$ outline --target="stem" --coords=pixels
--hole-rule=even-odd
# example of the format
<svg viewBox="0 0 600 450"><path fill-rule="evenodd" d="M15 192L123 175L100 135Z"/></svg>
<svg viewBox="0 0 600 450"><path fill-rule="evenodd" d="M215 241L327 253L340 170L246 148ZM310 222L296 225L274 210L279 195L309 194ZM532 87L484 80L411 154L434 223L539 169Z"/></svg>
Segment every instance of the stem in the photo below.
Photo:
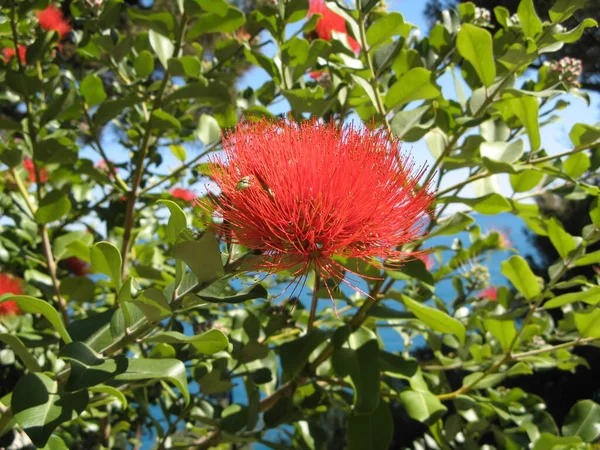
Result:
<svg viewBox="0 0 600 450"><path fill-rule="evenodd" d="M307 326L307 332L310 332L312 330L316 315L316 311L318 303L318 291L320 278L317 270L315 267L315 277L313 291L312 300L309 318Z"/></svg>
<svg viewBox="0 0 600 450"><path fill-rule="evenodd" d="M159 186L170 179L178 175L183 171L189 168L195 164L200 160L211 152L220 144L218 142L207 147L205 151L188 162L182 165L176 169L171 173L163 177L159 180L154 183L149 185L141 190L140 189L139 196L140 196Z"/></svg>
<svg viewBox="0 0 600 450"><path fill-rule="evenodd" d="M151 111L149 112L144 135L140 145L136 167L133 177L132 187L128 194L127 206L126 206L123 241L121 252L123 257L122 274L124 279L126 275L132 241L132 230L134 223L135 204L138 196L138 192L143 176L145 167L144 163L148 153L150 140L152 133L152 114L155 110L159 109L162 103L162 97L169 81L169 72L165 69L165 73L152 105ZM178 55L183 43L187 21L187 17L183 14L175 45L173 54Z"/></svg>
<svg viewBox="0 0 600 450"><path fill-rule="evenodd" d="M67 303L60 293L59 282L56 273L56 266L46 225L40 225L40 233L42 240L42 247L45 258L47 262L48 271L51 278L55 292L58 305L66 326L69 324L68 306ZM16 8L14 0L11 9L10 20L14 47L17 51L17 56L16 58L21 76L25 77L24 68L22 63L18 54L19 43L18 38L18 32L16 22ZM23 95L27 110L28 132L32 148L35 148L37 137L34 121L32 116L33 112L33 106L28 94L24 93ZM28 193L19 177L13 169L18 188L34 217L36 208L30 201ZM38 205L42 198L42 186L39 168L36 163L34 155L32 155L32 161L34 168ZM38 71L38 76L42 75Z"/></svg>
<svg viewBox="0 0 600 450"><path fill-rule="evenodd" d="M479 377L469 384L464 386L453 392L439 395L436 397L441 400L449 400L466 393L475 388L477 384L489 375L498 371L501 366L515 358L512 351L519 341L526 326L528 325L536 311L552 288L562 277L569 267L575 257L577 250L576 248L572 255L566 260L561 260L561 268L549 282L545 288L530 305L529 311L523 320L520 328L518 332L514 337L500 360L485 371ZM568 344L576 345L584 339L580 338ZM537 353L541 353L552 350L547 348L545 349L538 349ZM583 238L578 248L582 246L589 236ZM536 353L527 352L519 356L534 354ZM564 343L559 348L568 347Z"/></svg>
<svg viewBox="0 0 600 450"><path fill-rule="evenodd" d="M368 47L365 24L368 14L364 16L361 12L359 18L358 22L360 33L361 48L364 54L370 74L368 80L373 92L375 99L375 103L374 105L380 118L381 123L383 123L391 137L392 134L391 127L387 117L387 112L380 93L378 80L370 52L368 51ZM357 5L357 8L360 12L361 10L360 5Z"/></svg>

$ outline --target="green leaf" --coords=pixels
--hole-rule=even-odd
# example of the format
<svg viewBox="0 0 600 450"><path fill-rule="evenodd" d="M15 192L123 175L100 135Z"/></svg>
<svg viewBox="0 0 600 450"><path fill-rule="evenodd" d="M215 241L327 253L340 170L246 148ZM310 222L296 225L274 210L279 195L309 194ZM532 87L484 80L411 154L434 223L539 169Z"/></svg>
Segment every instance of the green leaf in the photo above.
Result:
<svg viewBox="0 0 600 450"><path fill-rule="evenodd" d="M600 304L600 287L596 286L592 286L587 290L579 292L573 293L564 294L551 299L544 304L544 309L550 309L559 307L579 301L592 305Z"/></svg>
<svg viewBox="0 0 600 450"><path fill-rule="evenodd" d="M591 400L588 399L577 402L570 410L562 427L562 432L564 436L579 436L585 442L591 443L597 440L600 436L600 405Z"/></svg>
<svg viewBox="0 0 600 450"><path fill-rule="evenodd" d="M100 393L105 394L108 396L116 398L121 404L121 409L126 410L128 403L127 399L123 393L117 389L107 385L101 386L95 386L90 388L89 391L93 393Z"/></svg>
<svg viewBox="0 0 600 450"><path fill-rule="evenodd" d="M600 128L591 125L580 123L576 123L572 128L569 134L570 139L575 146L586 146L594 143L600 140Z"/></svg>
<svg viewBox="0 0 600 450"><path fill-rule="evenodd" d="M198 128L196 134L202 143L207 146L217 143L221 140L221 131L218 123L215 118L207 114L203 114L200 118Z"/></svg>
<svg viewBox="0 0 600 450"><path fill-rule="evenodd" d="M537 279L526 261L521 257L517 255L513 255L510 259L502 262L501 267L501 272L527 300L531 300L540 295L541 289Z"/></svg>
<svg viewBox="0 0 600 450"><path fill-rule="evenodd" d="M175 77L183 77L195 79L201 78L202 66L200 59L197 57L188 55L177 58L171 58L168 62L168 73Z"/></svg>
<svg viewBox="0 0 600 450"><path fill-rule="evenodd" d="M560 222L556 218L552 217L546 221L548 234L551 241L561 258L566 259L571 251L573 251L577 246L577 242L575 238L565 231Z"/></svg>
<svg viewBox="0 0 600 450"><path fill-rule="evenodd" d="M56 435L51 435L47 443L41 450L69 450L69 447L64 443L63 439Z"/></svg>
<svg viewBox="0 0 600 450"><path fill-rule="evenodd" d="M146 78L150 76L154 71L154 59L151 53L147 50L142 50L134 60L134 68L138 77L142 78Z"/></svg>
<svg viewBox="0 0 600 450"><path fill-rule="evenodd" d="M417 421L427 424L433 424L444 415L447 409L431 392L426 391L408 390L401 391L399 395L399 398L405 409L408 416Z"/></svg>
<svg viewBox="0 0 600 450"><path fill-rule="evenodd" d="M581 22L573 29L563 33L556 33L552 34L552 37L557 40L569 44L578 41L581 37L585 29L598 26L598 24L595 20L588 17Z"/></svg>
<svg viewBox="0 0 600 450"><path fill-rule="evenodd" d="M72 394L60 392L58 382L41 373L31 373L22 377L18 382L13 391L11 406L13 413L18 424L27 434L36 447L44 447L55 429L62 424L78 417L86 408L88 401L88 392L84 390Z"/></svg>
<svg viewBox="0 0 600 450"><path fill-rule="evenodd" d="M344 376L349 374L354 390L353 410L355 414L371 414L378 408L380 393L379 349L375 334L365 328L360 328L348 337L349 347L336 348L335 352L332 358L332 363L337 373Z"/></svg>
<svg viewBox="0 0 600 450"><path fill-rule="evenodd" d="M285 343L279 347L279 354L283 371L284 382L293 379L304 366L315 349L325 341L329 337L329 333L319 329L314 329L305 335L292 341Z"/></svg>
<svg viewBox="0 0 600 450"><path fill-rule="evenodd" d="M592 222L596 227L600 228L600 197L597 197L596 200L591 202L589 211L589 215Z"/></svg>
<svg viewBox="0 0 600 450"><path fill-rule="evenodd" d="M429 234L429 237L437 236L442 235L453 235L462 231L466 230L468 226L472 224L474 220L471 216L462 212L459 212L451 216L438 221L437 227Z"/></svg>
<svg viewBox="0 0 600 450"><path fill-rule="evenodd" d="M21 360L24 366L31 372L41 372L42 370L38 362L28 350L23 343L17 336L6 333L0 333L0 341L8 345Z"/></svg>
<svg viewBox="0 0 600 450"><path fill-rule="evenodd" d="M168 68L168 60L174 56L174 52L175 48L173 44L169 38L153 30L149 30L148 35L149 40L151 46L164 68Z"/></svg>
<svg viewBox="0 0 600 450"><path fill-rule="evenodd" d="M316 115L320 115L324 113L329 103L329 102L325 97L323 88L319 84L315 88L293 89L289 89L281 92L288 101L292 110L296 113L304 113L304 112Z"/></svg>
<svg viewBox="0 0 600 450"><path fill-rule="evenodd" d="M557 23L562 22L566 20L572 16L576 11L584 7L586 0L556 0L553 4L549 11L549 16L553 23Z"/></svg>
<svg viewBox="0 0 600 450"><path fill-rule="evenodd" d="M582 266L594 264L599 264L600 262L600 250L596 250L598 251L592 252L590 253L580 257L575 261L575 266Z"/></svg>
<svg viewBox="0 0 600 450"><path fill-rule="evenodd" d="M15 301L19 307L24 312L34 314L42 314L59 334L65 343L69 344L72 340L64 325L60 316L56 310L47 302L30 296L21 295L15 296L10 295L6 296L0 297L0 303L7 301Z"/></svg>
<svg viewBox="0 0 600 450"><path fill-rule="evenodd" d="M106 99L106 94L104 88L103 83L101 78L94 74L90 74L85 77L80 86L80 90L88 107L92 107L101 103Z"/></svg>
<svg viewBox="0 0 600 450"><path fill-rule="evenodd" d="M566 436L560 437L547 432L543 432L540 437L535 443L533 450L563 450L567 449L569 450L579 448L577 445L583 443L580 437L576 436Z"/></svg>
<svg viewBox="0 0 600 450"><path fill-rule="evenodd" d="M191 27L186 36L187 40L193 40L204 34L221 33L229 33L234 32L240 28L245 22L245 17L242 11L234 7L228 5L228 7L224 14L220 14L213 12L208 12L197 16L196 20L193 26Z"/></svg>
<svg viewBox="0 0 600 450"><path fill-rule="evenodd" d="M480 151L481 156L495 161L511 163L517 162L523 154L523 141L520 139L510 143L506 142L481 142Z"/></svg>
<svg viewBox="0 0 600 450"><path fill-rule="evenodd" d="M186 263L197 277L200 282L206 282L215 280L225 275L225 273L221 259L221 255L218 242L214 233L205 232L199 240L186 240L175 244L173 251L173 257Z"/></svg>
<svg viewBox="0 0 600 450"><path fill-rule="evenodd" d="M541 19L538 17L532 0L521 0L517 10L518 17L525 35L530 38L533 38L539 34L543 28Z"/></svg>
<svg viewBox="0 0 600 450"><path fill-rule="evenodd" d="M390 88L385 98L385 104L389 109L400 107L413 101L420 100L430 99L438 97L441 93L434 81L432 72L422 67L416 67L403 74Z"/></svg>
<svg viewBox="0 0 600 450"><path fill-rule="evenodd" d="M43 197L35 214L35 217L38 222L42 224L46 224L60 219L70 212L72 204L64 192L57 190L49 192Z"/></svg>
<svg viewBox="0 0 600 450"><path fill-rule="evenodd" d="M268 299L268 291L260 284L255 284L239 290L232 291L229 285L232 280L233 275L229 275L212 283L208 286L197 293L197 296L208 302L215 303L239 303L250 300L261 298Z"/></svg>
<svg viewBox="0 0 600 450"><path fill-rule="evenodd" d="M479 78L486 87L490 87L493 83L496 75L495 61L493 55L492 36L488 31L470 24L463 24L460 29L457 36L457 48L461 56L469 62L473 66Z"/></svg>
<svg viewBox="0 0 600 450"><path fill-rule="evenodd" d="M163 293L156 288L149 288L144 291L142 295L132 299L123 299L126 301L130 301L143 311L146 318L151 322L156 322L170 316L172 313L171 309Z"/></svg>
<svg viewBox="0 0 600 450"><path fill-rule="evenodd" d="M475 382L474 388L479 389L484 389L495 386L501 382L506 378L507 374L505 373L496 373L488 374L482 378L483 372L475 372L470 374L463 378L463 386L468 386Z"/></svg>
<svg viewBox="0 0 600 450"><path fill-rule="evenodd" d="M366 449L373 450L387 450L392 441L394 430L394 421L388 404L384 401L380 401L376 409L370 415L360 414L352 412L348 418L347 435L346 441L348 450L362 450Z"/></svg>
<svg viewBox="0 0 600 450"><path fill-rule="evenodd" d="M492 193L478 198L445 197L441 199L445 202L452 203L460 202L469 206L474 210L479 213L487 215L493 215L513 210L509 201L501 195L497 193Z"/></svg>
<svg viewBox="0 0 600 450"><path fill-rule="evenodd" d="M116 289L119 290L122 285L122 259L119 250L111 243L106 241L102 241L93 246L90 251L92 265L94 270L109 277L112 281Z"/></svg>
<svg viewBox="0 0 600 450"><path fill-rule="evenodd" d="M190 402L190 397L187 380L186 369L183 363L176 359L135 359L129 358L128 368L126 372L119 375L114 379L124 381L154 380L158 381L164 379L169 381L177 387L185 398L186 404Z"/></svg>
<svg viewBox="0 0 600 450"><path fill-rule="evenodd" d="M191 336L187 336L175 331L167 331L156 334L144 340L146 342L156 342L174 344L190 344L199 352L207 355L211 355L227 348L229 344L229 341L223 332L217 329L213 329L202 334Z"/></svg>
<svg viewBox="0 0 600 450"><path fill-rule="evenodd" d="M539 109L538 101L534 96L523 96L511 98L504 100L498 104L498 107L503 109L518 118L525 128L530 142L531 148L534 151L539 149L541 143L540 136L538 115Z"/></svg>
<svg viewBox="0 0 600 450"><path fill-rule="evenodd" d="M590 312L586 313L574 312L574 319L576 327L582 337L600 338L600 309L594 309Z"/></svg>
<svg viewBox="0 0 600 450"><path fill-rule="evenodd" d="M180 132L182 128L181 123L172 115L162 110L159 109L152 112L151 121L152 128L160 130L165 131L173 129Z"/></svg>
<svg viewBox="0 0 600 450"><path fill-rule="evenodd" d="M381 16L373 23L369 27L366 33L367 41L369 48L373 48L389 40L396 35L400 35L406 39L412 28L411 24L406 24L402 15L397 12L391 12Z"/></svg>
<svg viewBox="0 0 600 450"><path fill-rule="evenodd" d="M456 319L439 310L425 306L403 295L402 300L408 309L415 314L416 317L433 330L442 333L447 333L452 334L458 338L463 345L464 345L466 337L466 330L463 324Z"/></svg>
<svg viewBox="0 0 600 450"><path fill-rule="evenodd" d="M167 242L172 244L176 242L179 235L187 226L187 220L185 214L181 208L174 202L170 200L160 200L156 203L162 204L168 207L170 214L169 220L167 224Z"/></svg>
<svg viewBox="0 0 600 450"><path fill-rule="evenodd" d="M248 422L248 408L245 406L237 404L233 404L226 407L223 411L221 415L222 421L221 419L220 427L225 431L229 433L235 433L242 430Z"/></svg>
<svg viewBox="0 0 600 450"><path fill-rule="evenodd" d="M591 166L591 162L589 156L582 152L571 154L564 162L563 165L563 170L565 174L574 179L578 178L588 171Z"/></svg>
<svg viewBox="0 0 600 450"><path fill-rule="evenodd" d="M510 180L511 186L515 192L526 192L532 189L538 185L542 180L544 176L544 173L540 171L530 170L526 170L521 172L513 174L510 174Z"/></svg>
<svg viewBox="0 0 600 450"><path fill-rule="evenodd" d="M503 350L506 351L509 349L513 340L517 335L517 331L513 320L485 319L484 322L485 329L491 333L499 342L501 345Z"/></svg>
<svg viewBox="0 0 600 450"><path fill-rule="evenodd" d="M93 120L96 126L101 126L120 115L128 108L142 101L142 98L138 97L127 97L114 100L109 100L102 103L98 108L93 117Z"/></svg>
<svg viewBox="0 0 600 450"><path fill-rule="evenodd" d="M95 283L90 278L83 276L85 277L68 277L63 279L60 284L60 294L67 298L79 302L92 302L94 299Z"/></svg>
<svg viewBox="0 0 600 450"><path fill-rule="evenodd" d="M113 379L117 375L124 372L127 369L128 363L126 356L120 355L115 358L105 358L81 342L72 342L61 348L58 356L69 361L71 366L69 377L65 385L65 390L72 392L77 391L101 384Z"/></svg>
<svg viewBox="0 0 600 450"><path fill-rule="evenodd" d="M170 148L172 154L179 160L184 163L187 157L186 152L186 151L184 147L180 145L176 145L172 144L173 145L169 145L169 150Z"/></svg>
<svg viewBox="0 0 600 450"><path fill-rule="evenodd" d="M423 105L423 106L410 110L402 110L395 114L391 122L392 133L399 139L403 139L408 142L412 142L421 138L433 123L435 118L421 125L421 118L430 110L431 106L432 105ZM416 129L418 131L422 131L422 133L417 133L417 139L413 139L411 131Z"/></svg>

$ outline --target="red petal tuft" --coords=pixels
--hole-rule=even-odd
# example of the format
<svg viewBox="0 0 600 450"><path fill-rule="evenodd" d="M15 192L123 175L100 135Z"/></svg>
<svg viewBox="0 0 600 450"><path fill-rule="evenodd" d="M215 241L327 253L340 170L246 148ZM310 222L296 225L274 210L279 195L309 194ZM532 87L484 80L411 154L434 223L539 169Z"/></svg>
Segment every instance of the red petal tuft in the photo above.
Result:
<svg viewBox="0 0 600 450"><path fill-rule="evenodd" d="M23 162L23 166L27 171L29 175L29 182L37 182L34 163L32 159L26 157ZM48 181L49 177L48 173L44 167L39 170L40 180L42 184Z"/></svg>
<svg viewBox="0 0 600 450"><path fill-rule="evenodd" d="M361 50L361 45L354 39L348 35L346 27L346 22L344 18L329 9L326 5L324 0L310 0L309 11L309 16L315 14L321 14L322 16L317 22L315 30L316 35L321 39L326 40L331 40L333 31L346 34L349 45L356 54Z"/></svg>
<svg viewBox="0 0 600 450"><path fill-rule="evenodd" d="M40 25L45 31L56 31L62 39L72 30L71 24L64 19L62 11L53 5L50 5L42 11L38 11L36 14Z"/></svg>
<svg viewBox="0 0 600 450"><path fill-rule="evenodd" d="M192 202L197 196L193 191L182 188L175 188L170 191L170 194L175 198L180 199L186 202Z"/></svg>
<svg viewBox="0 0 600 450"><path fill-rule="evenodd" d="M478 293L478 298L482 299L486 299L490 301L496 301L497 299L497 288L493 287L489 287L482 290Z"/></svg>
<svg viewBox="0 0 600 450"><path fill-rule="evenodd" d="M0 273L0 295L8 294L19 295L23 295L24 293L19 279L7 274ZM11 314L22 314L21 310L15 301L9 301L0 303L0 316L3 316Z"/></svg>
<svg viewBox="0 0 600 450"><path fill-rule="evenodd" d="M214 210L223 223L209 225L226 241L240 244L263 253L255 269L270 272L294 268L297 277L314 267L322 277L344 281L344 268L332 258L336 256L359 259L379 267L383 266L377 258L399 260L411 255L397 248L420 237L434 197L417 183L423 172L413 173L413 165L398 154L398 143L389 139L387 133L381 130L357 130L319 123L314 120L298 124L286 121L239 125L235 133L226 136L223 143L224 155L213 157L211 162L215 163L211 176L221 191L220 198L210 196L199 203L205 211Z"/></svg>

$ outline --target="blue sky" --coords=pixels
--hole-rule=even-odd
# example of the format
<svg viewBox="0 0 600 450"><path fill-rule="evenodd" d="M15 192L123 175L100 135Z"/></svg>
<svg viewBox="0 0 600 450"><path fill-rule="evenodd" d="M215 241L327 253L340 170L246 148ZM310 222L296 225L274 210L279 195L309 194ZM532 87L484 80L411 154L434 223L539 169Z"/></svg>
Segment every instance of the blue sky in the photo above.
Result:
<svg viewBox="0 0 600 450"><path fill-rule="evenodd" d="M549 125L541 129L542 147L550 154L562 153L570 149L571 145L568 135L573 125L579 122L595 124L600 118L600 95L591 93L591 103L588 107L583 101L566 95L561 98L571 103L565 110L554 113L560 117L560 121ZM400 12L403 16L406 22L410 22L418 27L422 36L427 34L428 28L423 13L424 1L392 0L388 2L388 10ZM406 149L419 165L426 164L431 165L434 160L423 138L418 142L404 144ZM241 89L249 86L256 89L269 79L265 71L254 66L242 78L239 83ZM456 98L454 83L449 72L437 80L445 98ZM445 175L441 188L450 186L464 179L466 175L466 170L458 170ZM508 175L501 174L496 179L502 195L512 195ZM274 112L279 113L287 111L289 107L286 101L278 103ZM476 197L472 187L468 187L460 195L466 197ZM274 53L275 49L274 45L266 45L263 52L271 57ZM447 209L447 213L465 208L464 205L456 204ZM302 23L290 26L289 34L294 33ZM469 95L469 88L463 83L464 94ZM269 35L265 33L261 38L265 41L269 39ZM524 138L525 148L528 149L528 140ZM536 77L534 72L526 74L530 77ZM359 123L359 119L356 117L349 119ZM517 87L522 82L518 80ZM412 109L410 104L407 109Z"/></svg>
<svg viewBox="0 0 600 450"><path fill-rule="evenodd" d="M542 146L549 154L553 154L568 151L571 147L568 135L573 125L579 122L594 124L600 120L600 94L591 94L591 105L587 106L583 101L566 95L561 98L571 103L566 109L555 113L560 117L560 121L547 126L541 129ZM419 27L422 36L427 33L427 26L422 12L425 1L403 0L389 0L388 5L390 10L400 12L407 21ZM434 160L429 151L424 139L414 143L406 143L403 147L419 165L432 164ZM253 67L238 82L240 92L247 87L257 89L270 78L261 68ZM111 159L117 162L123 162L130 154L117 144L115 137L112 133L106 133L103 138ZM453 80L449 72L437 80L446 98L455 98L455 90ZM465 170L457 170L445 175L441 188L450 186L464 179L466 175ZM164 173L179 166L180 162L174 158L168 150L163 150L164 161L160 171ZM503 195L508 195L512 193L508 179L508 175L497 175L497 182ZM284 99L273 107L273 112L278 113L285 112L290 108ZM271 44L263 47L263 52L271 57L275 51L275 46ZM472 197L476 196L472 188L468 187L460 194L465 197ZM449 213L466 207L460 204L455 204L446 210ZM289 27L288 34L294 33L303 23L299 22ZM87 149L83 154L97 161L97 156ZM261 37L262 42L268 41L270 37L265 31ZM199 195L204 189L199 185L194 187ZM464 93L469 96L469 90L463 82ZM360 124L359 118L350 118L356 125ZM187 153L192 157L197 150L191 150ZM407 106L408 111L419 104ZM528 142L525 137L524 141L527 149ZM519 79L517 86L523 81ZM479 132L476 128L472 132Z"/></svg>

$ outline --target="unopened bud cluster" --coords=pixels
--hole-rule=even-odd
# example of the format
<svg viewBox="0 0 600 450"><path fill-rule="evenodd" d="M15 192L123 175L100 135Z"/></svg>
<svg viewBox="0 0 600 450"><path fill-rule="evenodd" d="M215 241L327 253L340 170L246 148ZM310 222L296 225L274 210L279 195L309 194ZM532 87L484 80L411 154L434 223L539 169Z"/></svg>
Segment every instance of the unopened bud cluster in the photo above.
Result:
<svg viewBox="0 0 600 450"><path fill-rule="evenodd" d="M464 274L468 289L475 291L480 290L488 286L490 281L490 273L488 267L483 265L477 264L473 264Z"/></svg>
<svg viewBox="0 0 600 450"><path fill-rule="evenodd" d="M551 71L557 74L559 79L566 84L578 86L578 80L581 75L583 67L581 60L569 57L565 57L557 61L553 61L547 64L550 70Z"/></svg>
<svg viewBox="0 0 600 450"><path fill-rule="evenodd" d="M509 25L512 25L517 26L521 24L520 19L517 13L516 13L509 17Z"/></svg>
<svg viewBox="0 0 600 450"><path fill-rule="evenodd" d="M487 8L475 7L475 13L473 23L474 25L482 27L492 27L491 18L491 14L490 10L486 9Z"/></svg>

